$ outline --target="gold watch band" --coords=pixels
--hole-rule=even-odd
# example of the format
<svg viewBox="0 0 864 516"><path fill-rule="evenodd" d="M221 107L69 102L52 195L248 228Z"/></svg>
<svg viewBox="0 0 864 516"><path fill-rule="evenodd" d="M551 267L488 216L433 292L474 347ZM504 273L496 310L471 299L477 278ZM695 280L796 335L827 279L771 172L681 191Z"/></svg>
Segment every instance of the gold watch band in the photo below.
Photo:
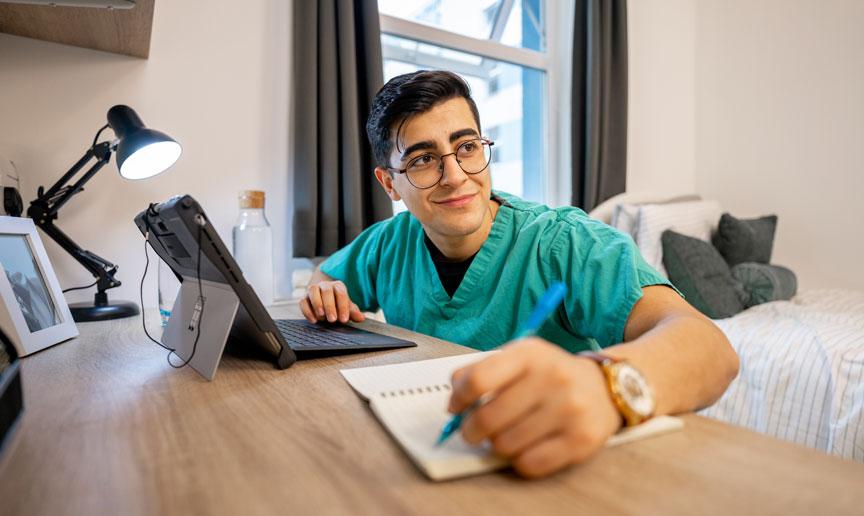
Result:
<svg viewBox="0 0 864 516"><path fill-rule="evenodd" d="M626 363L626 360L621 359L600 353L589 351L578 353L578 355L595 361L600 367L604 375L611 398L618 411L621 415L623 420L624 426L634 426L639 424L646 420L646 417L636 412L627 402L621 394L617 377L616 364Z"/></svg>

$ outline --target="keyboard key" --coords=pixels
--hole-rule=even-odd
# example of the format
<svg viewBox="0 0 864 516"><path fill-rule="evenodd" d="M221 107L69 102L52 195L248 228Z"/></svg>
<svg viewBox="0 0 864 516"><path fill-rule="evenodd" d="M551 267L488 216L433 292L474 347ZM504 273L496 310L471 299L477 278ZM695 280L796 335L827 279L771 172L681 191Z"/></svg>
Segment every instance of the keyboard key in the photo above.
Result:
<svg viewBox="0 0 864 516"><path fill-rule="evenodd" d="M292 348L314 348L318 349L323 348L331 349L348 348L354 348L358 347L358 342L349 335L345 335L338 331L322 326L315 325L301 321L283 320L275 320L277 327L288 342Z"/></svg>

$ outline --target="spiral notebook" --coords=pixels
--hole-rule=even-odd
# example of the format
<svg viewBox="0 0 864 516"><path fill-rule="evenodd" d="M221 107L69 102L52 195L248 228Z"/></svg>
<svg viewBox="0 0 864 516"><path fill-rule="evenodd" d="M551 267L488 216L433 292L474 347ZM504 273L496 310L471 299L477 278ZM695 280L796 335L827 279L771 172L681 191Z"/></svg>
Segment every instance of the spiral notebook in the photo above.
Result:
<svg viewBox="0 0 864 516"><path fill-rule="evenodd" d="M432 480L444 480L488 472L507 466L508 461L492 454L488 445L474 446L464 441L459 433L455 434L441 446L434 446L442 427L451 416L446 409L450 395L450 378L454 370L487 357L492 352L472 353L416 362L340 370L343 377L362 398L369 401L370 407L381 422L419 468ZM625 429L610 438L605 445L609 447L682 428L684 423L678 417L658 416L638 426Z"/></svg>

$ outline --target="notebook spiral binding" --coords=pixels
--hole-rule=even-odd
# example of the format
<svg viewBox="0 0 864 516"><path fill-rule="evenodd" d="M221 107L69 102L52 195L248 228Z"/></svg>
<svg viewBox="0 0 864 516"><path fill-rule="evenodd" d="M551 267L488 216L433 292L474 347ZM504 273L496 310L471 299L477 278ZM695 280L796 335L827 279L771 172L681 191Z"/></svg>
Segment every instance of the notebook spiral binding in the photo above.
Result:
<svg viewBox="0 0 864 516"><path fill-rule="evenodd" d="M396 389L379 393L379 397L384 398L393 398L405 396L449 391L451 390L451 386L447 384L439 384L435 385L431 385L411 388L403 389Z"/></svg>

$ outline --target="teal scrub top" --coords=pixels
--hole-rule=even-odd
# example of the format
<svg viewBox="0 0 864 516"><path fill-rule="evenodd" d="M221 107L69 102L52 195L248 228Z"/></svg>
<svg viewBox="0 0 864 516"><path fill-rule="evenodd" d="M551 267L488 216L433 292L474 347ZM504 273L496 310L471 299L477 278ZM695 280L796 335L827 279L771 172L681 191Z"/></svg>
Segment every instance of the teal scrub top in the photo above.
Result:
<svg viewBox="0 0 864 516"><path fill-rule="evenodd" d="M553 282L562 281L569 287L563 303L536 334L572 352L610 346L622 341L626 321L644 286L672 284L644 261L630 237L586 215L584 211L574 207L550 208L496 190L493 195L501 204L487 239L478 252L451 299L442 285L425 243L422 225L407 211L369 227L348 245L329 257L320 267L322 272L345 283L351 299L364 311L383 310L388 323L480 350L493 349L510 340L530 314L541 296Z"/></svg>

